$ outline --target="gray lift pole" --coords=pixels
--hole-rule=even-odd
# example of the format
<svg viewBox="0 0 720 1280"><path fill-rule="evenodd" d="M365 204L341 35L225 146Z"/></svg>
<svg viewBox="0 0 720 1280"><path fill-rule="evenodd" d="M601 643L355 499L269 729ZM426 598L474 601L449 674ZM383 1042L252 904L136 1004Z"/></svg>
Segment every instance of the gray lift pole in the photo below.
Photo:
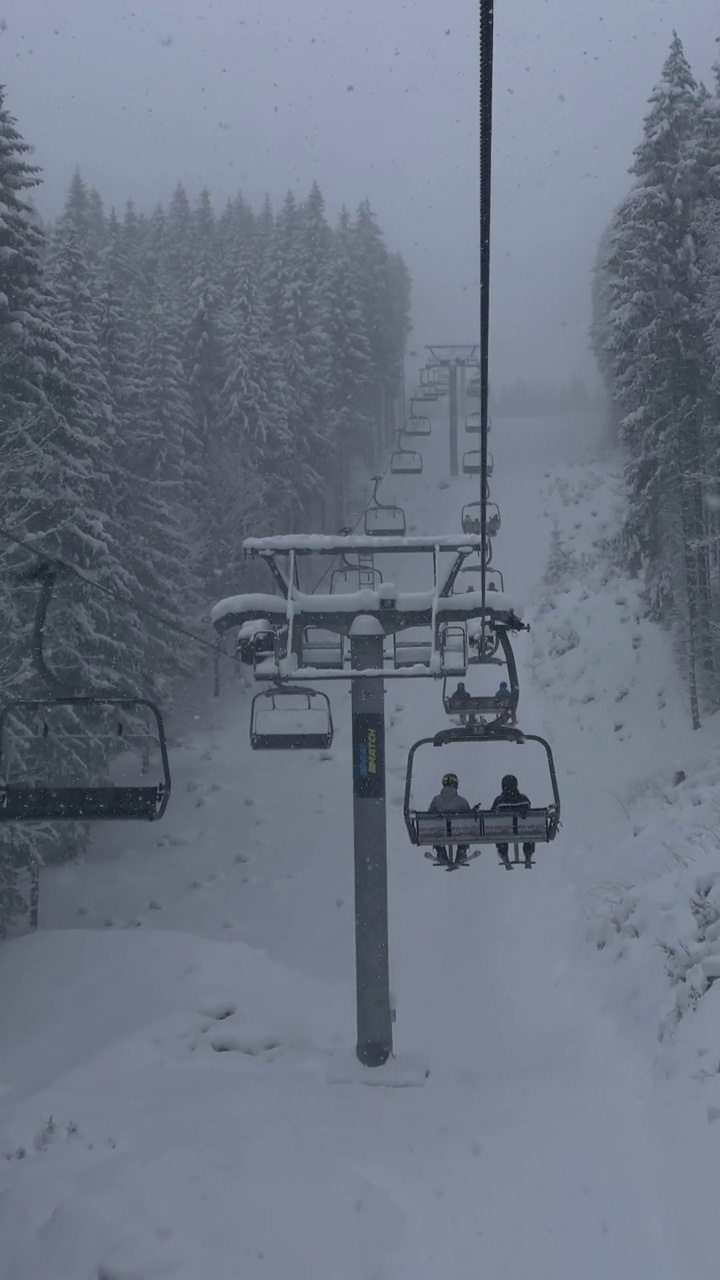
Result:
<svg viewBox="0 0 720 1280"><path fill-rule="evenodd" d="M450 474L455 478L458 474L458 368L456 361L451 361L449 365L449 433L450 455Z"/></svg>
<svg viewBox="0 0 720 1280"><path fill-rule="evenodd" d="M392 1021L389 984L385 751L384 684L382 677L351 680L354 840L356 973L357 1057L364 1066L375 1067L383 1065L392 1054ZM351 667L355 670L382 670L384 633L377 616L356 618L351 631Z"/></svg>

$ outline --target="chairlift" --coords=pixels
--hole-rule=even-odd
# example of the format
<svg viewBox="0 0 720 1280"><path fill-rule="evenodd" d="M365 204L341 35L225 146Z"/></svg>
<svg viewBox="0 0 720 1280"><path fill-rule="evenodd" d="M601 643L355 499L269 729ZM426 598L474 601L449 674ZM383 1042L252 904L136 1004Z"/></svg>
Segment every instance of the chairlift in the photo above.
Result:
<svg viewBox="0 0 720 1280"><path fill-rule="evenodd" d="M481 382L480 378L475 377L468 380L465 391L467 398L480 398L481 388Z"/></svg>
<svg viewBox="0 0 720 1280"><path fill-rule="evenodd" d="M330 594L334 595L354 593L363 590L371 590L376 591L382 583L382 575L377 568L345 566L332 571L330 578Z"/></svg>
<svg viewBox="0 0 720 1280"><path fill-rule="evenodd" d="M403 508L396 505L381 503L378 497L378 487L382 480L382 476L375 476L372 503L366 510L364 516L364 532L366 536L395 537L404 537L406 532L406 521Z"/></svg>
<svg viewBox="0 0 720 1280"><path fill-rule="evenodd" d="M456 584L459 593L466 592L469 588L460 586L462 575L469 575L481 578L484 571L486 578L486 589L491 592L499 591L504 593L504 579L500 570L486 565L484 569L481 562L464 564L459 571L456 580Z"/></svg>
<svg viewBox="0 0 720 1280"><path fill-rule="evenodd" d="M479 450L470 450L463 453L462 466L462 473L468 475L481 475L481 454Z"/></svg>
<svg viewBox="0 0 720 1280"><path fill-rule="evenodd" d="M501 644L500 633L494 628L489 628L480 621L476 621L475 626L468 624L469 665L484 665L501 663L502 659L496 658Z"/></svg>
<svg viewBox="0 0 720 1280"><path fill-rule="evenodd" d="M275 637L274 632L268 619L259 619L246 622L239 628L236 643L236 656L239 661L247 665L254 666L259 658L270 656L275 650Z"/></svg>
<svg viewBox="0 0 720 1280"><path fill-rule="evenodd" d="M481 416L479 411L465 416L465 429L468 434L480 434L481 428Z"/></svg>
<svg viewBox="0 0 720 1280"><path fill-rule="evenodd" d="M467 632L464 625L455 623L449 623L442 626L439 637L440 669L443 675L460 676L466 673L468 662L468 649Z"/></svg>
<svg viewBox="0 0 720 1280"><path fill-rule="evenodd" d="M418 452L399 448L391 455L390 464L390 471L394 474L409 474L415 475L423 473L423 460L422 455Z"/></svg>
<svg viewBox="0 0 720 1280"><path fill-rule="evenodd" d="M110 820L115 819L159 820L164 814L170 797L171 784L165 732L160 709L148 699L106 695L86 695L22 701L11 704L0 713L0 821ZM156 774L152 781L140 781L150 770ZM128 772L138 779L128 785Z"/></svg>
<svg viewBox="0 0 720 1280"><path fill-rule="evenodd" d="M433 736L421 739L412 746L408 757L403 812L409 839L413 845L423 847L443 846L448 847L527 843L548 843L556 837L560 821L560 799L552 750L546 740L536 735L524 734L517 728L496 723L488 725L477 724L442 730ZM545 805L507 804L495 810L476 807L469 812L457 814L440 814L412 807L411 801L415 757L418 750L430 746L437 748L461 744L489 746L499 742L519 746L536 742L545 751L552 797Z"/></svg>
<svg viewBox="0 0 720 1280"><path fill-rule="evenodd" d="M253 697L251 709L250 738L251 747L256 750L288 749L293 750L302 749L323 750L329 748L333 739L333 725L330 702L326 694L308 687L282 686L258 693Z"/></svg>
<svg viewBox="0 0 720 1280"><path fill-rule="evenodd" d="M409 628L403 631L396 632L393 637L393 662L396 669L401 669L419 665L429 668L433 649L431 636L427 628Z"/></svg>
<svg viewBox="0 0 720 1280"><path fill-rule="evenodd" d="M519 690L516 685L514 690L508 689L507 694L474 695L467 692L463 684L459 684L455 689L450 690L447 676L443 682L442 696L444 709L447 714L458 716L463 723L468 722L473 723L478 716L489 716L493 721L514 723L519 697Z"/></svg>
<svg viewBox="0 0 720 1280"><path fill-rule="evenodd" d="M432 424L430 419L426 416L411 415L406 418L402 434L411 437L426 437L432 435Z"/></svg>

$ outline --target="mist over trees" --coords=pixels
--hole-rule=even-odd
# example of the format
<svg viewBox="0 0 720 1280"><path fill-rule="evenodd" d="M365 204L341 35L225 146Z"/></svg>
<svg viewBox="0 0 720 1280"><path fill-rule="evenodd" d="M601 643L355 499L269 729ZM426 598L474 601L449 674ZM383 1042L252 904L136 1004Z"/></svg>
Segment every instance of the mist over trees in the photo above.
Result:
<svg viewBox="0 0 720 1280"><path fill-rule="evenodd" d="M397 427L410 311L410 278L401 257L388 249L368 201L330 226L317 183L301 202L290 192L280 208L252 209L240 194L217 212L206 189L194 204L179 184L166 208L108 210L76 171L61 216L45 229L29 203L41 177L0 91L0 423L3 482L0 492L0 527L71 563L127 598L201 629L215 600L243 587L242 538L301 530L336 531L345 521L352 492L379 463ZM46 630L48 657L70 687L107 688L167 697L170 685L197 663L202 654L130 606L121 608L99 592L64 578ZM32 562L33 557L0 538L0 593L4 623L0 679L4 701L41 692L29 658L34 591L18 590L11 572ZM12 826L0 851L0 903L13 901L15 866L32 854L83 847L78 830Z"/></svg>
<svg viewBox="0 0 720 1280"><path fill-rule="evenodd" d="M611 401L613 430L625 456L629 504L623 547L632 566L643 575L652 615L675 630L688 675L693 717L697 725L701 704L716 707L720 696L720 643L718 597L720 570L720 63L716 67L712 92L695 80L677 34L650 100L641 141L634 153L632 188L615 211L599 247L594 286L593 349Z"/></svg>

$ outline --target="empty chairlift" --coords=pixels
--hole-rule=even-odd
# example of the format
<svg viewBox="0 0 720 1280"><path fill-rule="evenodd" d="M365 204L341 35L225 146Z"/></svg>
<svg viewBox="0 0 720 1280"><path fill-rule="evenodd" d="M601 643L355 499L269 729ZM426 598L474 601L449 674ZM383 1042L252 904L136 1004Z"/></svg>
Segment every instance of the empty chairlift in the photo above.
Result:
<svg viewBox="0 0 720 1280"><path fill-rule="evenodd" d="M366 536L391 537L404 537L406 532L406 521L403 508L393 504L387 504L381 503L378 497L378 487L383 477L373 476L374 486L372 504L366 509L364 517L364 532Z"/></svg>
<svg viewBox="0 0 720 1280"><path fill-rule="evenodd" d="M251 747L256 750L289 749L310 749L321 750L329 748L333 739L333 726L330 702L326 694L310 688L285 686L267 690L255 695L252 701L250 735Z"/></svg>
<svg viewBox="0 0 720 1280"><path fill-rule="evenodd" d="M155 704L145 699L97 695L22 701L8 706L0 716L0 821L110 820L129 819L153 821L163 817L170 795L170 776L166 740L161 713Z"/></svg>
<svg viewBox="0 0 720 1280"><path fill-rule="evenodd" d="M423 473L423 459L420 452L403 449L399 440L397 450L391 455L390 464L391 473L397 474L417 475Z"/></svg>
<svg viewBox="0 0 720 1280"><path fill-rule="evenodd" d="M429 437L432 433L432 426L430 418L424 415L414 415L410 414L405 420L402 434L409 437Z"/></svg>

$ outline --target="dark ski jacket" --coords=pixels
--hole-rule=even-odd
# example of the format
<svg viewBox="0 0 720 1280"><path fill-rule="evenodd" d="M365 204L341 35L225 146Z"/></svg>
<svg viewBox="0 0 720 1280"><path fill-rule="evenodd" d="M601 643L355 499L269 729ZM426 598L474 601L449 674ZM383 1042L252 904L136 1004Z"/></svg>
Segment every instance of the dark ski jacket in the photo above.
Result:
<svg viewBox="0 0 720 1280"><path fill-rule="evenodd" d="M503 792L495 798L491 807L491 811L495 811L501 807L508 806L523 806L528 808L532 807L529 798L525 795L517 790Z"/></svg>

